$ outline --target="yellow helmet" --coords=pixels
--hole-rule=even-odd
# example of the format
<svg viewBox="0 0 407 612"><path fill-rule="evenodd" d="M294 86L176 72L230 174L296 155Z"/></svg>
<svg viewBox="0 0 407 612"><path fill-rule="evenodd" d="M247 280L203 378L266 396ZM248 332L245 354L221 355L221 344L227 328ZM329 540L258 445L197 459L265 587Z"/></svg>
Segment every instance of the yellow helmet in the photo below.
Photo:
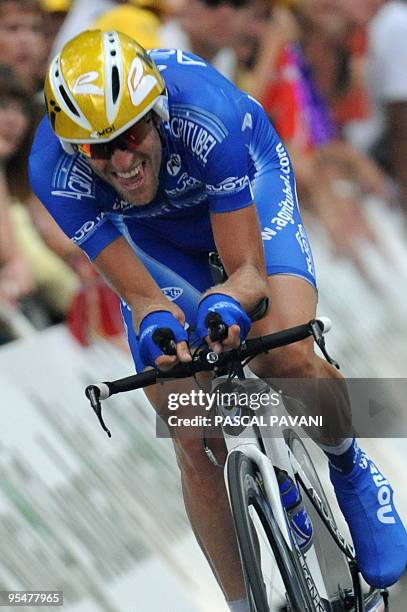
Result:
<svg viewBox="0 0 407 612"><path fill-rule="evenodd" d="M162 120L168 120L168 102L164 82L157 67L144 48L125 34L115 31L90 30L80 34L67 43L50 64L45 84L45 97L48 115L53 129L67 152L72 153L75 149L68 143L101 143L111 141L143 118L150 110L154 110Z"/></svg>

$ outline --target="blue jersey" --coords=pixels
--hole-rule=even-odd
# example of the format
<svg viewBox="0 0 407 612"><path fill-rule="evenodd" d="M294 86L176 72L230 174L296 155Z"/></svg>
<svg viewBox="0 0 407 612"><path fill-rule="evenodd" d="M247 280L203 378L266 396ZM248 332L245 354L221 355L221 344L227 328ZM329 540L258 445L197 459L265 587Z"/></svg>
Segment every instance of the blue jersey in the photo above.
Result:
<svg viewBox="0 0 407 612"><path fill-rule="evenodd" d="M267 274L286 274L302 278L315 286L314 264L298 206L294 175L287 151L260 105L253 98L241 91L200 58L178 50L159 50L151 53L166 82L169 101L169 121L160 123L163 150L158 191L153 201L142 206L124 201L117 192L94 173L85 157L65 154L47 119L44 119L38 129L30 157L30 173L33 190L66 234L93 259L116 238L124 236L167 297L176 302L185 314L193 343L197 306L202 292L213 284L206 254L215 248L209 213L227 213L252 205L256 206L263 242ZM140 355L138 337L133 327L131 310L122 302L122 311L131 350L138 372L145 367Z"/></svg>
<svg viewBox="0 0 407 612"><path fill-rule="evenodd" d="M279 168L281 159L278 152L279 139L261 106L252 98L241 91L200 58L177 50L159 50L151 53L164 78L168 92L170 120L161 124L160 128L164 143L160 179L160 187L154 200L143 206L135 206L123 200L113 189L94 174L86 159L79 154L72 156L64 153L57 138L52 132L48 119L44 118L37 132L30 158L30 173L33 190L66 234L92 258L120 234L131 230L134 225L147 226L179 246L193 251L214 249L208 212L223 212L236 210L249 205L254 199L252 185L255 178L272 167Z"/></svg>

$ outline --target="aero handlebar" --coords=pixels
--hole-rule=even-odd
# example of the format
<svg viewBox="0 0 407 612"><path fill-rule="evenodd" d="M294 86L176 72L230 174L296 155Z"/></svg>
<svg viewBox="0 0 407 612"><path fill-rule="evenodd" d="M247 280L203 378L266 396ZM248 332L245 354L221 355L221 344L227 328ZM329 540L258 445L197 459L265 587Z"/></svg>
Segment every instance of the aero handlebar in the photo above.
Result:
<svg viewBox="0 0 407 612"><path fill-rule="evenodd" d="M265 336L249 339L243 342L238 349L227 351L220 354L211 351L208 347L196 353L191 362L178 364L168 371L164 372L157 369L152 369L114 381L93 384L86 387L85 393L104 430L110 438L110 433L103 421L101 410L101 401L115 394L129 391L153 385L159 380L167 378L171 379L192 377L199 372L208 371L214 371L219 374L227 371L235 363L241 364L245 361L273 349L300 341L312 335L328 362L339 368L338 364L328 355L325 346L324 334L328 332L332 326L330 319L325 317L319 317L304 324Z"/></svg>

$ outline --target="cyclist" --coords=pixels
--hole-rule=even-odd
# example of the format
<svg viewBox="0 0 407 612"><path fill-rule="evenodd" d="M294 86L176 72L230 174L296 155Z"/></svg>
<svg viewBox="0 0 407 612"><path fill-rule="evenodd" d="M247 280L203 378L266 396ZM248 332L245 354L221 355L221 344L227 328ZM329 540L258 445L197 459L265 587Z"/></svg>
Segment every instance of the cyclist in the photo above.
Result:
<svg viewBox="0 0 407 612"><path fill-rule="evenodd" d="M51 64L44 89L48 113L40 125L31 153L30 170L33 189L67 235L80 246L121 296L124 321L137 371L155 365L163 369L191 360L185 324L216 351L235 346L248 334L267 334L314 318L317 299L313 260L296 201L295 179L288 154L260 105L198 57L178 50L156 50L148 54L135 41L118 32L86 31L69 42ZM380 521L376 467L353 439L329 439L328 454L332 480L340 507L349 525L361 570L368 583L380 587L394 583L406 569L407 535L393 503L392 490L388 486L390 508L384 523ZM184 499L193 530L223 590L231 611L247 612L249 608L221 470L211 464L203 451L202 440L173 436L182 476ZM255 358L252 368L259 377L340 379L335 369L314 354L310 339ZM211 343L204 320L210 311L216 311L229 327L225 341ZM154 330L169 327L176 342L176 356L164 355L152 339ZM213 288L207 254L217 248L229 278ZM247 313L267 294L272 306L263 318L252 325ZM349 408L344 395L332 393L321 399L336 412L347 414ZM153 392L148 392L153 403L159 403Z"/></svg>

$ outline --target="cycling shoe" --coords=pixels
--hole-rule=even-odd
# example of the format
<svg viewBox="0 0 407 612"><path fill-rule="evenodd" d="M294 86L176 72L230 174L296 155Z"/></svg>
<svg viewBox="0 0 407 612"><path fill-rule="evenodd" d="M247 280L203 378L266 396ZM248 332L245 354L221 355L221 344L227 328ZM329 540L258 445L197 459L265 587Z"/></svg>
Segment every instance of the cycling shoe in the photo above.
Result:
<svg viewBox="0 0 407 612"><path fill-rule="evenodd" d="M348 524L353 541L357 560L360 570L367 583L374 587L381 588L387 587L397 582L406 569L407 565L407 532L395 508L393 500L393 490L386 479L367 455L362 450L358 460L350 474L343 474L330 465L330 478L334 487L339 506Z"/></svg>

